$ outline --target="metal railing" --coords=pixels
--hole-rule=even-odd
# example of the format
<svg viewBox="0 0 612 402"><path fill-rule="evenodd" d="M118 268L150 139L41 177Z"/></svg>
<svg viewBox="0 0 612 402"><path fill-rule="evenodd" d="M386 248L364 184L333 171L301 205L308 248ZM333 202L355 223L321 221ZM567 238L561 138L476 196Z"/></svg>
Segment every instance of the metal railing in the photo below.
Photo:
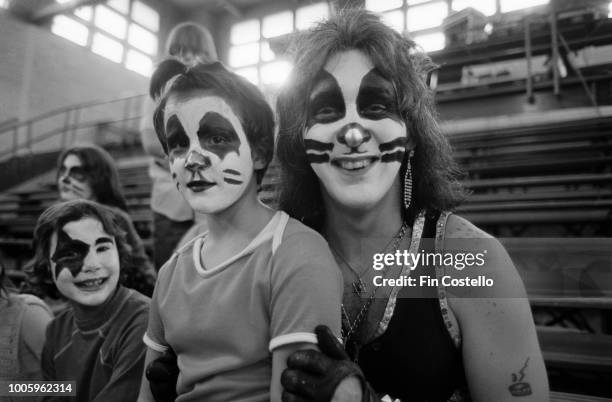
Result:
<svg viewBox="0 0 612 402"><path fill-rule="evenodd" d="M38 151L51 151L61 149L75 142L82 141L105 142L104 138L97 138L101 129L110 126L121 129L125 132L137 131L142 112L142 103L147 95L140 94L111 100L87 102L60 108L39 115L26 121L4 124L0 129L0 161L26 154L32 154Z"/></svg>

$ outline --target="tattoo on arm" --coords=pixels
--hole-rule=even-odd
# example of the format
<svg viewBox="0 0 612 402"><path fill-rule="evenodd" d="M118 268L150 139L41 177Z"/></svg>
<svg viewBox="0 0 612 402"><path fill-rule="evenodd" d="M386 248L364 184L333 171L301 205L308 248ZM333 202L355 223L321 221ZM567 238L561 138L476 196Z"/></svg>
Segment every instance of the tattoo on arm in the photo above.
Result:
<svg viewBox="0 0 612 402"><path fill-rule="evenodd" d="M522 382L525 376L525 371L528 367L529 357L528 357L525 362L522 368L516 373L512 373L512 384L508 387L509 391L513 396L518 397L530 395L532 394L532 392L530 384L526 382Z"/></svg>

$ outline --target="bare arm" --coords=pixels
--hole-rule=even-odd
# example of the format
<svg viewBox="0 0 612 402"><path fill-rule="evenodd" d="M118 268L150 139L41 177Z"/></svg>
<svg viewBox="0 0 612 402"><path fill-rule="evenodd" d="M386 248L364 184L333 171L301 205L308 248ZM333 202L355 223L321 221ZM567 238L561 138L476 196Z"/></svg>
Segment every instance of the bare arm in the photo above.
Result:
<svg viewBox="0 0 612 402"><path fill-rule="evenodd" d="M507 402L516 401L519 397L521 402L536 401L547 401L549 397L548 380L527 295L522 281L508 254L500 243L461 218L450 216L446 233L452 237L454 229L464 231L467 226L471 232L473 250L467 250L476 253L488 249L484 267L478 268L478 275L483 274L494 280L495 285L491 287L475 287L453 288L457 297L449 297L449 304L457 319L461 331L463 360L471 397L476 402L492 401ZM458 273L447 272L453 276Z"/></svg>

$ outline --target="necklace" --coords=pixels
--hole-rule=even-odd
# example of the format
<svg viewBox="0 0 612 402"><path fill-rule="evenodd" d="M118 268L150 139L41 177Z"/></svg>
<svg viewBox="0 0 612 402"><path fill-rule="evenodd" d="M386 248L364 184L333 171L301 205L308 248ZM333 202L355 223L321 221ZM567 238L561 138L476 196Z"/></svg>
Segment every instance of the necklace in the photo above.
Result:
<svg viewBox="0 0 612 402"><path fill-rule="evenodd" d="M348 267L351 272L357 279L352 282L351 284L353 292L356 296L361 297L367 294L368 289L366 283L362 279L362 278L368 270L367 268L360 274L357 272L340 251L330 245L330 248L335 255ZM391 244L394 243L392 248L397 250L398 243L405 235L408 227L404 222L399 230L384 247L383 252L386 252Z"/></svg>
<svg viewBox="0 0 612 402"><path fill-rule="evenodd" d="M330 247L332 251L349 269L357 279L351 283L352 289L354 294L360 297L367 293L367 285L363 282L362 277L367 271L367 269L360 274L358 273L341 253L334 248Z"/></svg>
<svg viewBox="0 0 612 402"><path fill-rule="evenodd" d="M346 329L342 328L342 335L347 351L356 363L357 362L359 353L359 345L357 341L353 339L358 330L361 326L374 299L377 288L375 287L368 298L362 305L358 313L352 323L344 304L341 305L342 319L347 322ZM402 240L406 234L409 228L407 224L403 223L399 231L391 240L384 250L386 252L389 247L388 246L392 243L392 249L397 250ZM357 276L357 273L347 262L340 253L339 255L344 263L348 266L353 273ZM359 282L363 283L360 276L358 276ZM355 281L353 284L353 291L355 292Z"/></svg>

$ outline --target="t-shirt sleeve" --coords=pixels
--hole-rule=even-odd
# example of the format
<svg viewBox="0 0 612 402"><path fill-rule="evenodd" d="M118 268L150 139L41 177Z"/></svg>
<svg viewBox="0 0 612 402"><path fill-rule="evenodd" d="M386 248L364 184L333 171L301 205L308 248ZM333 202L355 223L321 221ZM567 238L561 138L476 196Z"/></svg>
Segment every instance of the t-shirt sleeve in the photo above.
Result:
<svg viewBox="0 0 612 402"><path fill-rule="evenodd" d="M173 263L174 259L172 259L163 266L158 275L157 281L152 296L149 311L147 329L143 338L144 343L150 348L158 352L162 353L168 350L169 347L165 339L165 332L162 319L160 313L160 302L163 297L164 290L167 288L168 275L167 274L169 264Z"/></svg>
<svg viewBox="0 0 612 402"><path fill-rule="evenodd" d="M270 320L271 341L269 347L271 351L280 346L302 342L317 343L314 330L317 325L327 325L338 336L340 335L341 321L341 302L343 289L342 276L325 240L315 232L298 232L289 235L283 240L275 255L271 273Z"/></svg>

